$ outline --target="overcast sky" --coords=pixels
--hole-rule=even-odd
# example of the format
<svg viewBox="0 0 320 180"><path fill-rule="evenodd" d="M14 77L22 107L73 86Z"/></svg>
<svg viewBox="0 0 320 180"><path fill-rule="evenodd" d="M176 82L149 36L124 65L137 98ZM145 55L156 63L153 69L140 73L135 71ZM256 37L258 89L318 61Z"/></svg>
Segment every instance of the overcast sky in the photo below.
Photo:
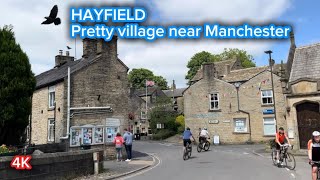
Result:
<svg viewBox="0 0 320 180"><path fill-rule="evenodd" d="M107 5L114 2L129 4L127 3L143 5L148 8L151 22L157 24L199 24L205 22L221 22L232 23L247 22L252 24L256 23L260 23L268 24L272 22L278 22L288 23L294 26L298 45L303 44L314 43L320 41L320 37L316 27L320 27L315 15L319 6L319 2L308 0L301 2L290 0L197 0L140 0L136 1L132 0L43 0L31 0L27 1L19 0L7 0L1 2L0 9L0 26L7 24L13 24L17 40L28 55L31 63L33 72L37 75L54 67L54 58L60 49L65 50L67 45L73 48L69 54L75 55L74 48L75 44L73 40L69 38L68 22L69 14L68 7L85 3L89 5ZM130 69L135 68L147 68L153 71L157 75L161 75L165 77L170 85L173 79L175 79L178 87L186 87L185 76L187 72L186 64L195 53L205 50L214 53L219 53L225 48L237 48L246 50L254 56L256 64L260 66L267 63L267 57L263 52L269 49L274 50L274 59L278 62L282 60L286 61L289 45L288 41L259 41L253 40L241 41L191 40L162 40L150 43L142 40L136 41L119 40L118 47L119 56ZM59 12L58 16L62 18L62 24L59 26L52 25L48 26L41 25L41 23L56 3L59 7ZM76 58L82 57L82 44L80 38L77 42L77 47Z"/></svg>

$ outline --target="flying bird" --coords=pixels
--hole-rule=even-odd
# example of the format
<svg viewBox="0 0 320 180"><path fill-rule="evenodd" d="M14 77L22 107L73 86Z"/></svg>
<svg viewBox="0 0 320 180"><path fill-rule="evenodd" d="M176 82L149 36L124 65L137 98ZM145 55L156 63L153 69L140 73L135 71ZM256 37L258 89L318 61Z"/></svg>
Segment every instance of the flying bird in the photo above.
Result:
<svg viewBox="0 0 320 180"><path fill-rule="evenodd" d="M61 24L61 22L60 18L57 17L58 11L58 7L56 4L51 10L49 17L45 17L46 21L42 22L42 24L50 24L55 23L53 24L57 25Z"/></svg>
<svg viewBox="0 0 320 180"><path fill-rule="evenodd" d="M73 49L71 47L67 46L67 48L68 50Z"/></svg>

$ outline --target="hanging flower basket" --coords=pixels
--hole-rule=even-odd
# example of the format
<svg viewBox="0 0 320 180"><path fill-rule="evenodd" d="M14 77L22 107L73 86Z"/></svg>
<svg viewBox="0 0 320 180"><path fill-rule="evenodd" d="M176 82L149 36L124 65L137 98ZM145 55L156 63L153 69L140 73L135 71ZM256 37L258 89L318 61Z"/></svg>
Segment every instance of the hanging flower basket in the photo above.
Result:
<svg viewBox="0 0 320 180"><path fill-rule="evenodd" d="M129 118L130 120L134 120L135 118L135 114L133 113L129 113Z"/></svg>

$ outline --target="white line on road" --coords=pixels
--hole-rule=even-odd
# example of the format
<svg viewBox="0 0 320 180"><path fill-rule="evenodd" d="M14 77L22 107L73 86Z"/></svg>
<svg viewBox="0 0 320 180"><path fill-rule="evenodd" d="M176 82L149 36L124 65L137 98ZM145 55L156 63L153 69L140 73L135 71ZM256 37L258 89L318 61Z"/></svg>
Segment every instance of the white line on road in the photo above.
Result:
<svg viewBox="0 0 320 180"><path fill-rule="evenodd" d="M143 170L137 173L121 178L120 179L122 180L134 177L142 174L155 168L160 165L162 161L161 160L161 159L153 154L145 153L147 154L151 156L152 156L153 160L154 163L156 158L158 161L158 163L150 168L148 168L145 170Z"/></svg>
<svg viewBox="0 0 320 180"><path fill-rule="evenodd" d="M291 175L293 178L296 178L294 174L292 172Z"/></svg>

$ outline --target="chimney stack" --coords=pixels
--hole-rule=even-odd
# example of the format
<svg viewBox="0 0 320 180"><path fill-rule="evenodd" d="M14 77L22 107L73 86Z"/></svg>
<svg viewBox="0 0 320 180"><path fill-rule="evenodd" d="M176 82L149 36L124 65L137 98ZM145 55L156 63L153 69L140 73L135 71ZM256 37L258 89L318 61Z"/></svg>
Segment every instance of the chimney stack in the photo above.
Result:
<svg viewBox="0 0 320 180"><path fill-rule="evenodd" d="M66 51L66 55L64 57L63 52L62 50L59 50L59 55L56 55L55 58L55 67L59 67L64 64L69 62L74 61L74 57L70 56L69 51Z"/></svg>
<svg viewBox="0 0 320 180"><path fill-rule="evenodd" d="M201 66L203 66L203 79L207 80L211 80L210 79L215 77L216 75L215 71L215 67L214 63L205 63Z"/></svg>
<svg viewBox="0 0 320 180"><path fill-rule="evenodd" d="M228 63L225 68L225 75L228 75L229 74L231 70L231 67Z"/></svg>
<svg viewBox="0 0 320 180"><path fill-rule="evenodd" d="M175 80L173 80L172 89L175 90L176 88Z"/></svg>
<svg viewBox="0 0 320 180"><path fill-rule="evenodd" d="M97 45L97 40L95 39L94 39L87 38L83 39L83 56L81 57L85 58L88 58L96 55Z"/></svg>

